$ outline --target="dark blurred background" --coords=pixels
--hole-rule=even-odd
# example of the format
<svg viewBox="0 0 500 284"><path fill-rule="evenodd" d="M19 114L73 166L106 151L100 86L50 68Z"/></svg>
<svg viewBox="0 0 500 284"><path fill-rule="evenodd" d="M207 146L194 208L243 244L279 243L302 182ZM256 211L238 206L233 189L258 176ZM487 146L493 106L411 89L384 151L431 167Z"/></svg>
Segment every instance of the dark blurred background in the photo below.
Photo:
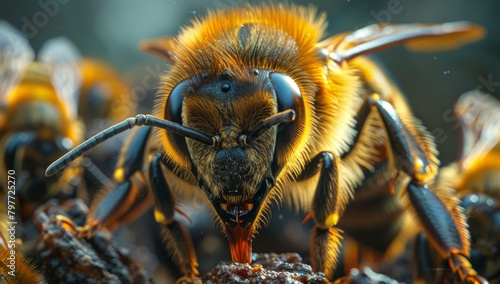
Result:
<svg viewBox="0 0 500 284"><path fill-rule="evenodd" d="M401 0L383 0L361 1L352 0L326 1L292 1L299 4L312 4L327 13L329 25L327 36L348 30L352 30L377 22L404 23L423 22L434 23L465 20L480 24L486 28L488 34L484 40L453 51L437 53L410 53L401 46L375 55L386 67L405 94L416 115L436 138L441 159L445 165L456 157L458 144L457 126L451 112L454 103L463 92L478 88L500 98L500 29L496 18L500 9L500 2L492 0L477 1L461 0L423 1ZM15 1L0 0L0 20L6 20L24 33L29 39L34 49L38 50L47 39L62 36L67 37L77 45L84 56L101 59L111 64L130 80L133 94L132 101L141 104L140 112L150 112L156 84L166 65L159 59L139 51L138 43L142 40L168 35L174 35L195 16L203 14L209 9L240 4L244 1L214 0L147 0L143 1L123 0L89 0L85 1L65 0ZM196 243L201 243L206 248L205 257L201 256L202 273L222 259L228 259L227 243L220 241L220 234L214 231L208 215L195 210L189 213L194 221L189 227L203 228L193 235ZM301 215L295 220L282 225L287 212L274 214L270 227L281 231L281 236L288 236L287 244L292 243L296 251L302 252L307 251L308 230L300 226ZM280 235L269 234L264 229L255 240L255 251L267 251L266 246L273 245L274 251L290 251L280 243ZM129 236L133 240L158 237L157 227L149 231L141 230L139 236ZM225 251L222 256L210 257L216 251ZM264 1L249 1L253 3Z"/></svg>
<svg viewBox="0 0 500 284"><path fill-rule="evenodd" d="M375 54L391 73L406 95L416 114L437 138L442 161L446 162L456 157L457 147L456 125L449 112L460 93L479 87L495 96L500 97L500 31L496 16L500 10L500 2L492 0L476 2L466 0L416 1L409 0L339 1L303 1L292 1L301 4L310 4L327 13L329 25L328 36L348 30L352 30L376 22L404 23L419 22L433 23L466 20L483 25L489 34L483 41L449 52L414 54L401 47ZM194 16L219 7L237 5L244 1L214 0L153 0L137 1L109 0L105 1L89 0L85 1L63 0L14 1L0 0L0 19L6 20L19 29L28 37L34 49L38 50L46 39L65 35L78 46L84 56L98 58L107 61L132 80L134 99L145 106L146 111L154 91L152 86L158 79L158 73L165 69L165 65L158 59L137 49L139 41L166 35L174 35ZM249 1L255 3L263 1Z"/></svg>

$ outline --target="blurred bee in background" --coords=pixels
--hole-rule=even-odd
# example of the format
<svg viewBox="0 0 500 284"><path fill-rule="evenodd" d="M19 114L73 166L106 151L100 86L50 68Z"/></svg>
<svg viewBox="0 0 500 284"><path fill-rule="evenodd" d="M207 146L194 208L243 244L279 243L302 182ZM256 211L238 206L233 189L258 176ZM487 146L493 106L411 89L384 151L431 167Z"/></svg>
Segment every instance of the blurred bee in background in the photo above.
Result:
<svg viewBox="0 0 500 284"><path fill-rule="evenodd" d="M496 200L500 200L500 104L498 100L487 94L477 91L470 91L461 96L455 106L454 111L460 126L462 143L460 156L457 163L447 166L439 177L446 179L447 176L453 176L454 186L457 190L457 196L462 197L471 194L482 194L490 196ZM452 175L451 171L456 171Z"/></svg>
<svg viewBox="0 0 500 284"><path fill-rule="evenodd" d="M67 39L59 39L46 43L39 52L37 61L33 62L34 53L29 44L19 32L5 22L0 25L1 39L1 77L2 87L1 91L2 108L0 126L0 144L2 148L0 152L1 184L6 185L6 170L15 170L17 182L16 186L17 208L21 220L25 221L30 218L36 207L50 198L74 197L80 184L81 169L77 166L68 168L59 175L51 178L44 176L44 169L54 159L59 157L83 140L83 124L78 120L77 103L80 78L77 62L79 54L76 48Z"/></svg>
<svg viewBox="0 0 500 284"><path fill-rule="evenodd" d="M461 152L457 161L443 168L437 178L437 183L447 184L457 190L456 194L461 200L461 204L467 217L471 236L471 262L475 269L492 283L500 283L500 164L500 103L493 97L478 91L470 91L461 96L455 106L454 110L461 132ZM443 261L429 245L425 237L421 234L417 239L415 249L416 259L420 259L416 267L416 274L427 283L431 282L440 283L447 277L447 271L430 269Z"/></svg>
<svg viewBox="0 0 500 284"><path fill-rule="evenodd" d="M80 72L82 77L82 82L79 94L78 107L78 113L86 126L91 127L96 124L96 119L106 119L105 124L112 124L121 121L134 113L135 107L135 103L131 102L130 87L125 79L115 70L109 65L97 59L83 58L78 63Z"/></svg>
<svg viewBox="0 0 500 284"><path fill-rule="evenodd" d="M178 215L188 215L176 205L200 196L213 211L215 219L228 239L233 262L251 262L252 239L258 228L266 225L272 201L283 201L309 213L305 219L314 219L315 225L311 232L311 260L313 268L332 278L337 262L343 231L358 243L384 255L400 234L410 235L404 229L407 207L441 256L449 261L452 270L460 279L478 283L485 280L471 268L469 261L469 235L465 218L452 189L431 187L431 183L438 171L437 152L432 138L413 116L401 93L377 65L363 55L401 44L422 51L450 49L481 38L484 32L480 26L463 22L440 24L375 25L323 39L326 22L324 16L317 16L315 10L291 5L274 4L218 10L194 21L177 36L144 43L143 49L161 56L171 64L168 74L164 76L153 115L137 115L105 130L80 145L51 165L45 174L52 175L98 144L117 134L136 126L142 126L132 135L122 151L114 176L119 184L95 206L81 233L90 237L96 230L114 227L137 216L144 207L154 206L156 220L160 223L167 248L186 277L198 275L196 257L191 240Z"/></svg>
<svg viewBox="0 0 500 284"><path fill-rule="evenodd" d="M43 171L54 158L61 155L92 134L91 130L99 127L108 126L127 117L133 110L136 103L130 102L130 89L126 81L110 66L98 60L83 58L76 47L65 38L58 38L47 41L39 52L38 62L32 62L34 54L29 45L13 28L4 24L5 43L3 53L7 72L2 80L3 84L4 111L1 132L6 150L4 155L5 167L23 169L17 173L23 172L21 183L27 188L18 190L25 200L46 201L48 196L55 197L58 193L65 192L67 196L74 194L73 186L80 183L82 169L77 167L65 171L62 178L46 178ZM91 162L87 160L81 163L90 174L85 175L86 180L97 187L110 186L110 180ZM112 154L97 153L104 160ZM35 204L22 216L30 216ZM15 50L20 54L18 59L8 49ZM100 160L94 156L94 161Z"/></svg>
<svg viewBox="0 0 500 284"><path fill-rule="evenodd" d="M1 276L9 283L39 283L41 279L33 265L25 256L30 249L25 244L33 239L30 220L35 209L49 198L68 198L75 195L80 179L80 170L76 167L70 167L56 177L46 178L43 170L55 158L59 157L74 145L82 141L82 125L76 118L76 109L73 102L78 89L79 79L74 67L76 53L73 46L67 42L60 42L55 45L44 46L39 54L39 62L33 62L34 53L26 39L8 23L0 22L0 98L1 102L0 121L0 168L1 198L4 199L8 193L13 192L16 202L9 202L9 211L15 212L10 217L15 217L15 232L10 232L14 229L7 225L7 208L2 201L0 226L2 226L0 252L2 263ZM15 189L7 191L8 179L7 172L15 174ZM16 236L15 242L11 241L11 234ZM11 267L13 258L15 258L13 269ZM11 204L16 204L11 211ZM8 272L15 271L14 276Z"/></svg>
<svg viewBox="0 0 500 284"><path fill-rule="evenodd" d="M78 114L85 126L85 138L89 138L95 134L100 130L125 119L135 113L135 109L136 103L132 100L131 89L126 79L121 76L116 70L106 63L97 59L85 58L81 58L78 63L78 67L81 75L81 85L78 98ZM119 152L119 148L114 145L100 147L86 157L83 162L84 167L85 165L84 177L90 199L91 201L96 192L103 188L108 189L112 188L115 184L107 177L112 174L112 170L116 162L116 157Z"/></svg>

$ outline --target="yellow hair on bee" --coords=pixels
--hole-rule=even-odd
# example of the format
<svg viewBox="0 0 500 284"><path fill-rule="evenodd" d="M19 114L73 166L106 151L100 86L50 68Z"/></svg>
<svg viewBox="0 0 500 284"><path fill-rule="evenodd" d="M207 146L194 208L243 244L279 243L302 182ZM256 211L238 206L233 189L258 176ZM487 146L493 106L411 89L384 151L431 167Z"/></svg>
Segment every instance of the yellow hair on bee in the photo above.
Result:
<svg viewBox="0 0 500 284"><path fill-rule="evenodd" d="M469 163L468 168L460 171L458 170L459 166L455 164L456 171L447 175L441 171L440 176L448 175L448 179L455 181L453 187L457 189L459 197L472 193L482 193L487 194L496 198L500 198L500 192L496 189L500 188L500 175L498 174L500 171L500 152L496 151L492 151L484 156Z"/></svg>
<svg viewBox="0 0 500 284"><path fill-rule="evenodd" d="M455 189L454 190L452 179L440 179L434 181L430 183L429 187L438 197L444 204L449 211L458 229L461 243L464 249L464 253L468 256L470 252L470 246L468 226L464 210L460 205L460 200Z"/></svg>
<svg viewBox="0 0 500 284"><path fill-rule="evenodd" d="M7 280L7 283L41 283L41 278L38 271L28 258L26 258L19 252L21 251L19 239L14 243L8 242L8 236L6 235L8 232L7 215L4 213L8 211L3 203L0 207L1 214L0 219L0 276ZM14 270L12 270L12 264L14 264ZM13 259L15 260L8 260Z"/></svg>
<svg viewBox="0 0 500 284"><path fill-rule="evenodd" d="M315 125L314 101L318 86L323 80L322 62L317 57L316 43L322 38L326 25L324 16L318 17L314 9L291 5L269 4L270 5L252 6L247 5L229 10L219 10L210 12L204 17L196 19L175 38L162 43L172 60L173 65L167 76L163 77L163 83L154 113L163 118L168 95L176 84L182 80L189 78L201 80L201 72L209 72L216 75L225 70L229 70L235 78L245 80L247 68L262 68L286 74L294 80L299 87L306 105L305 114L306 119L304 125L299 125L299 131L303 134L288 145L279 162L284 165L286 161L299 159L299 164L303 164L306 149L310 149L311 143L317 140L314 133ZM186 168L190 167L189 158L181 154L168 140L166 131L160 131L160 140L166 150L166 155L179 165ZM247 33L242 40L240 33Z"/></svg>
<svg viewBox="0 0 500 284"><path fill-rule="evenodd" d="M68 109L64 102L58 95L52 84L48 67L40 63L34 62L28 66L17 87L11 89L6 98L7 109L6 116L10 118L10 122L8 126L9 130L29 130L27 129L39 130L44 128L65 136L71 139L73 143L78 143L82 140L83 132L82 124L80 126L78 121L72 121L69 116Z"/></svg>
<svg viewBox="0 0 500 284"><path fill-rule="evenodd" d="M340 250L340 244L342 239L342 235L343 231L332 227L325 229L321 229L316 227L311 230L311 239L314 240L311 244L311 258L313 269L324 272L328 279L332 279L334 271L338 261L338 257ZM324 261L317 261L321 259Z"/></svg>
<svg viewBox="0 0 500 284"><path fill-rule="evenodd" d="M107 99L102 103L107 105L105 109L105 113L100 113L105 117L117 122L124 119L135 113L135 104L130 102L131 96L130 91L131 89L124 78L123 79L119 73L110 66L98 60L92 59L84 59L79 62L79 68L82 75L82 85L80 91L79 101L78 105L80 115L86 116L85 109L91 106L91 96L92 88L97 86L102 87ZM87 123L96 117L87 117Z"/></svg>
<svg viewBox="0 0 500 284"><path fill-rule="evenodd" d="M17 252L15 255L15 264L16 268L13 272L15 276L7 273L12 272L7 268L9 264L7 258L11 256L10 252L7 248L0 246L0 259L2 259L2 262L5 261L0 269L0 274L10 283L16 284L17 283L21 284L30 283L41 283L41 278L38 274L37 271L33 265L19 254Z"/></svg>
<svg viewBox="0 0 500 284"><path fill-rule="evenodd" d="M436 158L439 153L436 147L435 143L434 138L431 134L427 132L426 128L421 124L420 120L419 120L412 116L400 116L403 123L410 132L416 139L419 144L423 147L424 154L425 154L427 159L431 162L432 166L436 169L433 170L437 172L437 168L441 162Z"/></svg>

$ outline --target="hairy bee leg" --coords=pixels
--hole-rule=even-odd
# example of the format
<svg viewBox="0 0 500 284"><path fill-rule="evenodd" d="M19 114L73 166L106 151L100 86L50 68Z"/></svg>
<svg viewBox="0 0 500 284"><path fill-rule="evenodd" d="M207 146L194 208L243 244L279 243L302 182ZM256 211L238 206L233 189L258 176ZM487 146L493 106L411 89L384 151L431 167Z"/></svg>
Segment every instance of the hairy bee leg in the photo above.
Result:
<svg viewBox="0 0 500 284"><path fill-rule="evenodd" d="M144 188L139 188L130 181L125 181L108 192L103 198L99 200L96 206L92 209L87 218L86 233L88 237L92 237L97 229L106 228L112 230L124 223L134 220L148 209L152 205L150 193Z"/></svg>
<svg viewBox="0 0 500 284"><path fill-rule="evenodd" d="M486 279L478 274L473 268L470 262L464 255L460 254L452 253L449 259L449 264L453 271L458 271L460 278L465 280L470 283L479 284L485 284L490 283Z"/></svg>
<svg viewBox="0 0 500 284"><path fill-rule="evenodd" d="M4 150L4 162L8 170L9 169L14 169L16 162L16 154L20 148L23 148L30 143L36 140L36 134L32 132L25 132L23 133L19 133L13 134L6 144Z"/></svg>
<svg viewBox="0 0 500 284"><path fill-rule="evenodd" d="M452 269L461 279L476 283L482 283L486 281L474 271L466 257L469 255L469 237L465 222L465 217L456 204L449 204L454 208L448 209L444 203L428 186L426 182L435 175L435 171L432 159L433 153L427 153L422 141L411 132L399 117L392 105L386 101L380 100L377 95L369 97L369 102L378 112L385 128L389 145L390 158L397 170L406 173L411 179L403 194L408 198L409 204L422 226L430 241L442 256L449 260Z"/></svg>
<svg viewBox="0 0 500 284"><path fill-rule="evenodd" d="M92 236L97 229L104 227L109 229L113 229L124 223L135 219L139 216L152 205L151 198L148 189L137 187L133 181L135 175L139 176L143 166L146 147L151 131L151 127L143 127L138 130L125 144L114 174L115 179L120 183L115 188L109 191L103 198L99 200L96 206L92 208L87 220L86 232L88 236ZM137 177L137 179L142 179L142 177Z"/></svg>
<svg viewBox="0 0 500 284"><path fill-rule="evenodd" d="M327 277L331 279L335 270L338 256L340 252L341 230L334 228L338 221L340 212L345 206L347 199L339 189L339 175L340 159L329 152L321 152L312 159L305 169L301 178L306 178L313 174L319 168L320 174L313 200L312 215L315 225L311 232L311 262L314 270L324 272Z"/></svg>
<svg viewBox="0 0 500 284"><path fill-rule="evenodd" d="M183 224L174 219L175 209L175 200L163 174L161 163L162 154L158 153L153 158L149 170L149 179L151 186L152 192L155 198L155 217L157 222L161 224L162 238L169 252L180 269L183 275L190 277L196 276L198 272L197 268L198 264L193 244L188 231Z"/></svg>
<svg viewBox="0 0 500 284"><path fill-rule="evenodd" d="M406 193L413 209L423 226L426 234L430 241L441 255L447 259L452 270L458 274L461 280L465 280L471 283L489 283L475 271L466 256L469 255L467 244L468 240L463 240L461 230L465 230L465 227L455 220L444 204L435 193L430 190L426 185L420 186L410 182L407 188Z"/></svg>
<svg viewBox="0 0 500 284"><path fill-rule="evenodd" d="M152 127L148 126L144 126L146 127L139 128L137 132L127 141L123 147L125 151L120 155L115 172L114 173L114 177L118 182L122 182L129 179L135 172L139 171L143 168L145 152L147 144L149 138L151 133Z"/></svg>

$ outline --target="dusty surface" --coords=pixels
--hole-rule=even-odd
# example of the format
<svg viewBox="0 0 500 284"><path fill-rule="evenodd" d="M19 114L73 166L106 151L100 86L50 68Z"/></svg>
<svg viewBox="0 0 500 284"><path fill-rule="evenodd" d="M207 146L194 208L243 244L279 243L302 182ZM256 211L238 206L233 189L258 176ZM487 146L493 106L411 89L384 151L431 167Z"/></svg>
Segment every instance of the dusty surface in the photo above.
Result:
<svg viewBox="0 0 500 284"><path fill-rule="evenodd" d="M40 236L35 247L41 271L49 283L154 283L152 277L144 269L141 264L131 258L131 252L112 240L111 234L103 232L97 232L95 236L89 239L77 237L76 226L82 224L86 214L86 207L77 201L62 206L56 202L50 202L37 211L34 220L35 224L40 231ZM61 219L60 215L70 219Z"/></svg>

